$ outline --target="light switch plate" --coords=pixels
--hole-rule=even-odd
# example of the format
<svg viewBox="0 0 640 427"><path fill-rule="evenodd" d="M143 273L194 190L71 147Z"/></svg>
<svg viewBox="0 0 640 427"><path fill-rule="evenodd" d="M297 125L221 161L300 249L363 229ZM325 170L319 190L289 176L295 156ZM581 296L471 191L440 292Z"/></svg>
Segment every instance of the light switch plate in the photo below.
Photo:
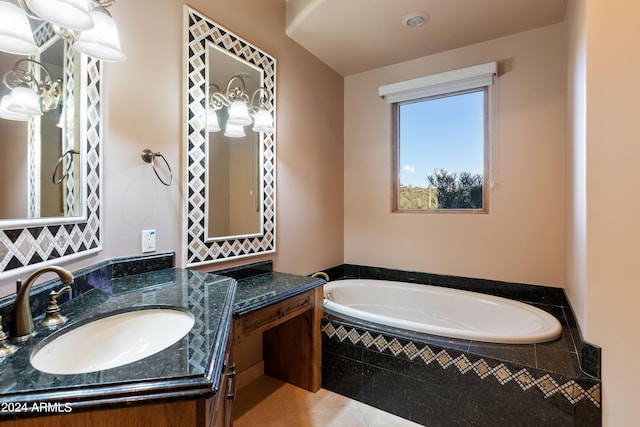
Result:
<svg viewBox="0 0 640 427"><path fill-rule="evenodd" d="M141 243L142 247L142 252L144 253L148 252L152 252L156 250L156 234L155 230L142 230L142 239Z"/></svg>

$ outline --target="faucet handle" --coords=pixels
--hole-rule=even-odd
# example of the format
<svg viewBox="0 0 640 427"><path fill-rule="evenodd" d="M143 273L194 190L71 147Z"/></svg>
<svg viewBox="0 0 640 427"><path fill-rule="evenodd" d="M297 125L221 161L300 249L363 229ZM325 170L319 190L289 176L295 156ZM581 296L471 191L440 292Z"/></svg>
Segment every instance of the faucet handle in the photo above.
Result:
<svg viewBox="0 0 640 427"><path fill-rule="evenodd" d="M57 303L58 297L65 293L70 292L72 288L68 285L61 288L57 291L51 291L49 294L50 299L49 304L46 310L46 314L44 319L39 323L42 326L48 327L55 326L63 324L67 322L68 318L60 314L60 308Z"/></svg>
<svg viewBox="0 0 640 427"><path fill-rule="evenodd" d="M17 351L17 347L15 345L7 343L6 341L8 337L6 333L2 330L2 316L0 316L0 358L2 358L10 355Z"/></svg>

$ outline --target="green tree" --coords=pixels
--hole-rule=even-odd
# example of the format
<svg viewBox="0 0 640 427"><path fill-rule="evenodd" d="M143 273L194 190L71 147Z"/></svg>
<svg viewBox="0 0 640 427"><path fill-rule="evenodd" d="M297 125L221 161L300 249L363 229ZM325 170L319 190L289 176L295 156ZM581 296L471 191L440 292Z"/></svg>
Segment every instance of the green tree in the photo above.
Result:
<svg viewBox="0 0 640 427"><path fill-rule="evenodd" d="M430 186L437 190L438 209L481 209L483 206L483 184L484 180L482 174L473 174L469 172L464 172L458 173L447 171L443 169L435 169L433 173L428 174L426 178Z"/></svg>

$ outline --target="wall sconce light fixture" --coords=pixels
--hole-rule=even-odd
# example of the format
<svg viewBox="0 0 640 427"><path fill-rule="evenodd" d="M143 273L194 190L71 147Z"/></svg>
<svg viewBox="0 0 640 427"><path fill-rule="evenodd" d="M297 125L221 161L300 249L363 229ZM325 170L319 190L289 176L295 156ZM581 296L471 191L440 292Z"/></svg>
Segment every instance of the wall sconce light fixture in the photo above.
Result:
<svg viewBox="0 0 640 427"><path fill-rule="evenodd" d="M4 85L11 90L10 94L3 96L0 102L0 118L25 121L31 117L58 108L62 94L62 81L58 79L54 81L45 66L33 59L21 59L15 63L14 67L4 75L3 80Z"/></svg>
<svg viewBox="0 0 640 427"><path fill-rule="evenodd" d="M18 0L19 6L6 0L0 0L0 50L13 54L24 55L34 55L39 52L39 48L35 41L29 19L42 20L51 23L56 33L70 42L76 50L90 56L107 61L123 61L125 57L120 48L119 38L116 25L106 8L113 4L116 0Z"/></svg>
<svg viewBox="0 0 640 427"><path fill-rule="evenodd" d="M207 132L217 132L221 130L218 119L217 112L225 107L228 107L228 117L225 127L225 136L232 137L245 137L244 127L253 124L252 130L256 132L273 132L273 116L266 110L270 100L266 88L262 87L255 90L251 97L246 93L245 81L241 75L235 75L228 80L224 94L216 84L210 84L209 89L209 103L207 115Z"/></svg>

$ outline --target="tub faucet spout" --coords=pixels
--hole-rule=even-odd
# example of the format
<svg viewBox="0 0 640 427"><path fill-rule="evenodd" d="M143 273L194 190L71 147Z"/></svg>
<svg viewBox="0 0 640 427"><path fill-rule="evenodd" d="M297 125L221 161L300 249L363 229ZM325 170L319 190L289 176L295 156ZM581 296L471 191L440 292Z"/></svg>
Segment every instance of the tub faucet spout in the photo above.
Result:
<svg viewBox="0 0 640 427"><path fill-rule="evenodd" d="M16 299L14 303L10 326L10 335L13 340L24 341L35 334L29 298L31 288L38 277L45 273L50 272L56 273L64 285L70 285L73 281L73 274L64 268L55 266L46 266L36 270L27 278L23 284L21 280L17 281Z"/></svg>
<svg viewBox="0 0 640 427"><path fill-rule="evenodd" d="M326 281L327 282L329 282L329 277L327 273L323 272L317 272L311 275L311 277L315 278L320 277Z"/></svg>

